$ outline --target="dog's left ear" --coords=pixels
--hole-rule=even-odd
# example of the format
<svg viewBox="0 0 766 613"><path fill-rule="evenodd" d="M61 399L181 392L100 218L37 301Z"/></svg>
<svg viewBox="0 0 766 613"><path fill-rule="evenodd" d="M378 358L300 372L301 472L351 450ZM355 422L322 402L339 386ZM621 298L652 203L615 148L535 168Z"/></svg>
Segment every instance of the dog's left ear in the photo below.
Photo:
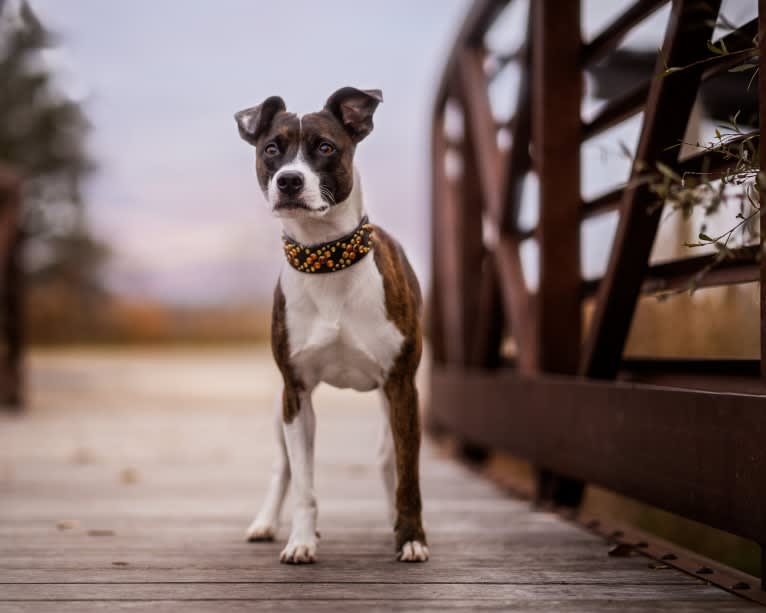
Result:
<svg viewBox="0 0 766 613"><path fill-rule="evenodd" d="M353 141L357 143L366 137L373 129L373 115L379 103L383 101L382 91L377 89L367 90L362 90L351 87L345 87L338 90L329 97L324 108L331 112L341 123L350 135Z"/></svg>

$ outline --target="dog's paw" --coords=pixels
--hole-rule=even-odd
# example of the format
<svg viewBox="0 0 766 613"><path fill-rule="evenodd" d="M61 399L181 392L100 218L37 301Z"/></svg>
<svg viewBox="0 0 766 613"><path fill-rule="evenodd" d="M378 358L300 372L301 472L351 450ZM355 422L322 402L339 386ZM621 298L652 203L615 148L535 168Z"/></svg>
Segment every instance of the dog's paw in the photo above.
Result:
<svg viewBox="0 0 766 613"><path fill-rule="evenodd" d="M246 531L246 535L248 542L256 542L273 541L276 533L276 525L256 519L251 524Z"/></svg>
<svg viewBox="0 0 766 613"><path fill-rule="evenodd" d="M426 562L429 558L429 552L428 547L420 542L415 540L415 541L406 541L397 555L397 559L402 562Z"/></svg>
<svg viewBox="0 0 766 613"><path fill-rule="evenodd" d="M315 540L305 543L294 542L290 541L280 554L280 562L288 564L307 564L316 562L317 556L317 544Z"/></svg>

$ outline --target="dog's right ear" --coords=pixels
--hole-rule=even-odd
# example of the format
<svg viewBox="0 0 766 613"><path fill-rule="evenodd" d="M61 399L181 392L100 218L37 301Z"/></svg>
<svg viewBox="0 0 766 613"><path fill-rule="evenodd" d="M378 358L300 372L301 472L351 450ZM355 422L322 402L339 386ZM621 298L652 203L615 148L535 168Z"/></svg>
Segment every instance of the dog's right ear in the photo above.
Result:
<svg viewBox="0 0 766 613"><path fill-rule="evenodd" d="M237 112L234 116L237 123L240 135L244 140L254 146L258 137L262 135L264 131L268 129L276 114L287 109L284 100L278 96L273 96L268 98L262 103L253 107Z"/></svg>

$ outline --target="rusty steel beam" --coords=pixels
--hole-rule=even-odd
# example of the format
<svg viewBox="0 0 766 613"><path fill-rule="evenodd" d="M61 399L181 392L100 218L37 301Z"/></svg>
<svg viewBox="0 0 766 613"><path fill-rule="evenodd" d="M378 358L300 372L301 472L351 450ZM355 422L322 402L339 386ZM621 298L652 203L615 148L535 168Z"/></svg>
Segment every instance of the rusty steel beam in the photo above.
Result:
<svg viewBox="0 0 766 613"><path fill-rule="evenodd" d="M706 67L702 75L702 80L706 81L746 61L752 62L753 58L746 53L740 53L756 46L754 39L758 33L758 19L756 18L729 33L716 43L719 47L722 43L729 52L728 55L719 56Z"/></svg>
<svg viewBox="0 0 766 613"><path fill-rule="evenodd" d="M449 93L460 55L466 47L477 47L481 46L484 35L499 14L511 0L475 0L464 20L447 60L437 91L434 103L434 114L440 113L448 97Z"/></svg>
<svg viewBox="0 0 766 613"><path fill-rule="evenodd" d="M642 83L622 96L609 101L604 106L592 120L583 124L582 131L582 137L584 141L590 139L629 118L642 110L646 101L650 87L650 83Z"/></svg>
<svg viewBox="0 0 766 613"><path fill-rule="evenodd" d="M575 373L578 365L581 329L580 296L580 233L576 231L580 220L580 150L581 134L580 108L582 92L582 78L579 51L581 44L579 27L572 27L579 22L580 1L573 0L563 3L553 0L539 0L531 4L533 31L532 54L532 140L535 149L534 166L540 184L540 219L536 234L540 255L540 279L536 297L537 315L536 337L538 368L541 372Z"/></svg>
<svg viewBox="0 0 766 613"><path fill-rule="evenodd" d="M432 219L431 240L431 259L432 275L428 306L428 329L434 362L438 364L446 363L448 355L447 342L445 338L447 316L445 311L448 307L444 302L444 291L442 273L438 260L439 250L437 239L444 224L442 220L442 207L446 198L447 180L445 170L445 156L447 147L443 124L444 117L441 111L434 116L431 128L431 215Z"/></svg>
<svg viewBox="0 0 766 613"><path fill-rule="evenodd" d="M532 124L531 77L534 34L532 30L533 11L529 11L527 28L528 32L527 47L521 66L521 77L516 93L515 113L510 123L513 142L506 160L501 199L502 209L495 221L501 233L514 234L518 229L517 223L521 200L524 178L531 166L530 147Z"/></svg>
<svg viewBox="0 0 766 613"><path fill-rule="evenodd" d="M634 168L622 201L620 219L606 275L599 289L596 305L579 370L582 375L597 378L612 378L616 374L633 315L661 215L661 207L646 208L649 186L640 180L639 170ZM677 144L682 139L690 112L698 90L702 67L698 65L652 81L636 158L651 167L658 161L674 166L678 156ZM673 66L688 66L707 53L706 42L711 36L713 25L706 10L693 0L679 0L673 4L662 52L655 69L657 78L664 73L666 64ZM711 0L706 6L717 15L719 0Z"/></svg>
<svg viewBox="0 0 766 613"><path fill-rule="evenodd" d="M603 194L589 201L584 201L581 206L581 214L583 219L598 215L618 209L621 203L625 189L624 187L620 187Z"/></svg>
<svg viewBox="0 0 766 613"><path fill-rule="evenodd" d="M596 62L618 46L628 32L662 6L669 0L638 0L590 42L583 47L582 54L582 64L591 64Z"/></svg>
<svg viewBox="0 0 766 613"><path fill-rule="evenodd" d="M477 147L477 140L472 127L466 122L466 141L462 149L463 169L458 182L459 189L453 202L455 209L454 227L450 229L452 240L446 242L449 250L453 250L457 259L457 268L461 305L460 315L462 327L462 336L460 340L462 346L463 364L472 365L472 348L477 332L477 321L479 316L482 266L485 250L483 243L483 220L484 198L480 176L480 167L484 161ZM437 257L444 257L444 246Z"/></svg>
<svg viewBox="0 0 766 613"><path fill-rule="evenodd" d="M532 337L535 327L534 314L524 278L517 242L510 237L501 237L492 252L494 259L494 266L498 277L498 281L506 322L510 322L511 330L517 345L518 353L516 360L521 372L533 372L538 362L535 345Z"/></svg>
<svg viewBox="0 0 766 613"><path fill-rule="evenodd" d="M497 132L489 99L487 78L483 68L484 52L475 48L466 48L458 56L458 70L460 89L460 99L463 105L466 126L467 144L475 160L480 189L479 193L483 201L484 212L492 219L497 219L500 213L501 181L500 156L497 144Z"/></svg>
<svg viewBox="0 0 766 613"><path fill-rule="evenodd" d="M650 266L646 272L641 288L641 294L653 294L663 292L683 291L691 288L693 283L695 288L712 287L760 281L760 265L758 259L759 246L748 246L732 250L730 258L719 260L718 254L710 254L668 261ZM582 297L592 296L597 293L602 279L589 279L582 283Z"/></svg>
<svg viewBox="0 0 766 613"><path fill-rule="evenodd" d="M480 276L479 305L474 338L469 353L471 364L491 369L500 366L500 350L503 337L504 321L505 319L502 306L502 296L500 290L495 260L491 253L485 253Z"/></svg>
<svg viewBox="0 0 766 613"><path fill-rule="evenodd" d="M439 410L433 417L444 428L465 441L491 449L509 452L557 473L599 485L688 518L761 543L766 542L766 455L763 442L766 431L765 397L680 390L640 384L590 381L563 376L522 377L507 369L493 373L434 368L431 381L431 405Z"/></svg>
<svg viewBox="0 0 766 613"><path fill-rule="evenodd" d="M434 340L434 360L438 363L460 363L464 360L463 347L460 340L463 336L461 316L462 298L459 287L457 254L454 249L443 250L444 243L449 244L459 239L455 234L458 224L456 218L456 196L454 187L446 176L445 165L446 146L443 128L443 113L435 116L432 128L432 213L433 217L431 246L433 274L431 329L431 335Z"/></svg>

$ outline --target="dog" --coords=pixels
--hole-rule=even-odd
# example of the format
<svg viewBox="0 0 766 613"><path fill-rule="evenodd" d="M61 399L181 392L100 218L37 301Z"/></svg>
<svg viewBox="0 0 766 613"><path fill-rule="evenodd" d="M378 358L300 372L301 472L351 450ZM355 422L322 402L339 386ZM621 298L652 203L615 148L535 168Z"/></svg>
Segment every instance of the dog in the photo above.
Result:
<svg viewBox="0 0 766 613"><path fill-rule="evenodd" d="M249 541L273 540L288 485L292 479L294 506L290 537L280 556L281 563L314 563L317 558L317 504L314 489L314 449L315 415L310 395L319 382L360 391L381 390L385 421L378 454L395 536L397 559L407 562L424 562L430 556L423 527L419 474L420 425L415 375L422 351L421 294L416 277L400 245L380 227L370 224L365 212L359 175L354 165L355 146L373 131L373 115L382 99L382 91L343 87L332 94L320 111L300 116L287 111L283 99L277 96L235 114L240 136L255 148L257 181L273 214L282 221L284 261L274 293L271 335L273 355L284 382L276 410L278 453L264 503L246 533Z"/></svg>

